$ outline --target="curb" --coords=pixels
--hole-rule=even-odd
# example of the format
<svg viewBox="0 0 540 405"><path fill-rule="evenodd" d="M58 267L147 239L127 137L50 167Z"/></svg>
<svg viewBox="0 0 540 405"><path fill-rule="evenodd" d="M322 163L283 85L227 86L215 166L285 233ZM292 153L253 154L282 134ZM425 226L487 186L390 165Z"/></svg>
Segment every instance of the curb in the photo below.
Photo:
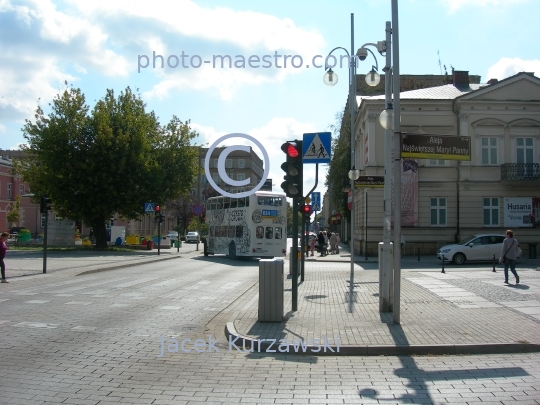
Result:
<svg viewBox="0 0 540 405"><path fill-rule="evenodd" d="M228 342L233 341L235 345L247 352L265 352L273 346L269 353L283 353L301 355L324 356L373 356L424 355L455 355L478 354L499 354L540 352L540 344L524 343L497 343L475 344L454 344L420 345L327 345L326 348L308 345L301 348L288 344L286 350L278 350L278 344L264 342L262 339L255 339L244 336L237 332L233 322L227 322L224 332Z"/></svg>
<svg viewBox="0 0 540 405"><path fill-rule="evenodd" d="M173 257L168 257L162 258L155 260L150 260L139 262L133 263L129 263L102 268L97 269L89 270L76 274L76 276L78 276L95 273L111 270L119 269L128 267L132 267L142 265L149 263L153 263L163 261L181 258L184 256L175 256Z"/></svg>

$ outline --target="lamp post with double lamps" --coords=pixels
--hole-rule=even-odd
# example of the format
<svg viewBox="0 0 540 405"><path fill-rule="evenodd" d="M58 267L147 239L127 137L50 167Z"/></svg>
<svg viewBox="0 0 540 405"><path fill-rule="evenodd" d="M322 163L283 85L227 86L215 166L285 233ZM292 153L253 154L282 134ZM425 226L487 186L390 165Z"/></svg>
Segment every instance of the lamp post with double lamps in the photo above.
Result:
<svg viewBox="0 0 540 405"><path fill-rule="evenodd" d="M364 60L367 56L367 51L372 52L364 47L371 44L364 44L356 53L354 45L354 14L351 12L351 50L350 54L344 47L336 47L327 55L326 61L330 57L335 50L340 49L347 53L349 61L349 100L351 159L351 167L348 176L351 181L352 198L351 201L351 243L350 247L351 253L350 286L351 292L354 286L354 215L355 211L354 206L354 190L355 182L358 178L360 173L355 167L355 139L354 128L357 108L356 103L356 59ZM376 86L380 81L380 77L377 71L377 67L373 67L366 77L366 81L369 86ZM337 74L327 67L323 80L325 84L332 86L336 84L338 80ZM375 57L376 66L378 65Z"/></svg>

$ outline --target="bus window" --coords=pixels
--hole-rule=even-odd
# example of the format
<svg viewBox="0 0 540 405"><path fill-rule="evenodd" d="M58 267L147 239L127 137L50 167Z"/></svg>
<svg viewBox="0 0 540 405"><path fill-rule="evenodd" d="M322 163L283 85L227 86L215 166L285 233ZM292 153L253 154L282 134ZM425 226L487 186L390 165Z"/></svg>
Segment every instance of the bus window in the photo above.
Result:
<svg viewBox="0 0 540 405"><path fill-rule="evenodd" d="M283 205L283 201L282 197L258 197L257 201L259 206L281 206Z"/></svg>
<svg viewBox="0 0 540 405"><path fill-rule="evenodd" d="M247 197L245 199L245 206L248 207L249 207L250 203L250 201L249 203L250 199L251 198Z"/></svg>
<svg viewBox="0 0 540 405"><path fill-rule="evenodd" d="M238 199L237 198L233 198L232 200L231 198L231 208L237 208L238 203Z"/></svg>
<svg viewBox="0 0 540 405"><path fill-rule="evenodd" d="M217 205L216 209L223 209L223 199L221 196L217 201Z"/></svg>
<svg viewBox="0 0 540 405"><path fill-rule="evenodd" d="M275 239L282 239L282 228L280 227L276 227L275 230Z"/></svg>
<svg viewBox="0 0 540 405"><path fill-rule="evenodd" d="M266 227L266 239L273 239L273 227Z"/></svg>
<svg viewBox="0 0 540 405"><path fill-rule="evenodd" d="M237 225L236 228L236 238L240 238L243 237L243 226L241 225Z"/></svg>
<svg viewBox="0 0 540 405"><path fill-rule="evenodd" d="M234 238L235 236L235 227L233 224L232 226L228 226L228 238Z"/></svg>
<svg viewBox="0 0 540 405"><path fill-rule="evenodd" d="M223 207L225 209L229 209L230 204L230 200L227 196L224 200Z"/></svg>
<svg viewBox="0 0 540 405"><path fill-rule="evenodd" d="M238 201L238 207L241 208L245 207L245 198L239 198Z"/></svg>
<svg viewBox="0 0 540 405"><path fill-rule="evenodd" d="M256 238L259 239L263 239L264 235L264 227L262 226L257 226L256 229Z"/></svg>

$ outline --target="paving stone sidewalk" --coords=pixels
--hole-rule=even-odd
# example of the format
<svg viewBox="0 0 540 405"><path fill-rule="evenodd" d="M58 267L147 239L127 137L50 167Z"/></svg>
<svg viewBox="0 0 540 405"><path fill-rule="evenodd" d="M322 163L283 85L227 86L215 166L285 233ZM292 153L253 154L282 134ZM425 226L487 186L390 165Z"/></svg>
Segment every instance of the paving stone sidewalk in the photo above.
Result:
<svg viewBox="0 0 540 405"><path fill-rule="evenodd" d="M292 313L292 282L290 276L285 280L285 316L283 322L258 322L258 299L259 287L257 283L222 316L221 323L227 323L226 334L232 339L237 338L248 347L262 339L284 339L289 343L301 340L311 343L315 339L340 339L341 354L365 354L492 353L523 351L540 351L540 274L532 269L519 272L523 282L518 286L503 286L500 272L462 270L444 274L438 271L410 270L402 272L401 309L400 325L393 324L393 313L379 313L378 270L365 270L359 265L355 266L355 284L352 296L349 286L350 262L332 262L320 260L316 262L306 262L305 281L298 285L298 311ZM285 274L289 273L289 261L285 260Z"/></svg>

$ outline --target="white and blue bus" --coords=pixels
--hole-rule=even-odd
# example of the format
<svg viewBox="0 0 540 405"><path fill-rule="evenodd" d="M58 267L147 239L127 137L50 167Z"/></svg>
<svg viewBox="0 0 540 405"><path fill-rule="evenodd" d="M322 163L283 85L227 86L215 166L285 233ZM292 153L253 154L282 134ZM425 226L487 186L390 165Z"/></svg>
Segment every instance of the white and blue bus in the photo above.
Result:
<svg viewBox="0 0 540 405"><path fill-rule="evenodd" d="M287 238L286 230L287 222L287 206L285 194L263 191L259 191L249 196L241 198L234 198L221 196L209 198L206 204L206 221L209 227L209 234L207 240L207 254L225 254L232 258L241 257L285 257Z"/></svg>

